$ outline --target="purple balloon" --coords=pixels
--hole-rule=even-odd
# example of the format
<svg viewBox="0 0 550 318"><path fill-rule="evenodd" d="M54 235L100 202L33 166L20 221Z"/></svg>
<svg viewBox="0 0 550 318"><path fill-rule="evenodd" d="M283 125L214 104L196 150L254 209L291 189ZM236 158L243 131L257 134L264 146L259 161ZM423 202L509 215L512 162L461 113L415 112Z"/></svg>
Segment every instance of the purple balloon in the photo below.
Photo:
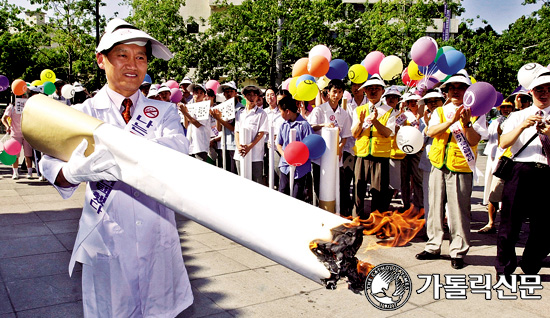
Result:
<svg viewBox="0 0 550 318"><path fill-rule="evenodd" d="M497 95L496 101L494 107L497 107L501 105L504 99L504 98L503 94L497 91L496 93Z"/></svg>
<svg viewBox="0 0 550 318"><path fill-rule="evenodd" d="M446 52L440 56L436 64L439 69L445 74L452 75L456 73L465 67L466 63L466 59L463 53L459 51L455 50L451 50Z"/></svg>
<svg viewBox="0 0 550 318"><path fill-rule="evenodd" d="M476 82L469 87L466 91L464 95L463 102L464 106L471 109L471 116L481 116L485 114L491 110L495 104L497 99L497 95L496 91L492 85L486 82Z"/></svg>
<svg viewBox="0 0 550 318"><path fill-rule="evenodd" d="M417 40L413 45L411 49L411 58L417 65L422 66L427 66L433 62L438 50L434 40L427 36L426 36Z"/></svg>
<svg viewBox="0 0 550 318"><path fill-rule="evenodd" d="M179 103L181 100L183 96L183 95L182 91L178 88L174 88L170 89L171 93L171 97L170 99L172 103Z"/></svg>
<svg viewBox="0 0 550 318"><path fill-rule="evenodd" d="M9 83L9 79L5 76L4 75L0 75L0 92L5 90L9 88L10 87Z"/></svg>
<svg viewBox="0 0 550 318"><path fill-rule="evenodd" d="M348 65L344 60L340 59L333 59L329 64L329 69L325 76L330 79L342 79L347 76L348 72Z"/></svg>

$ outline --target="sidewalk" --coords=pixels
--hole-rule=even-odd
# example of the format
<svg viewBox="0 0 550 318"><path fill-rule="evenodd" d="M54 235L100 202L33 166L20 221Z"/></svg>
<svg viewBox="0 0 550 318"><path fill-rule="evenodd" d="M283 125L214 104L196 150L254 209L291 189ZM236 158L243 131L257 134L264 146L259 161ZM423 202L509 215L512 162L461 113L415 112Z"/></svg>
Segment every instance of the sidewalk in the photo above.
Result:
<svg viewBox="0 0 550 318"><path fill-rule="evenodd" d="M541 271L544 289L535 293L542 296L542 300L498 300L494 290L491 300L485 300L484 295L467 293L467 300L446 300L444 290L441 290L441 300L434 300L433 285L425 292L418 295L415 291L423 286L425 280L417 278L418 274L491 274L495 284L493 261L496 254L496 235L472 234L472 247L465 260L468 266L458 271L451 268L449 259L419 261L413 256L423 250L424 242L416 238L405 247L366 251L366 246L378 240L371 236L365 237L364 246L357 255L359 259L375 264L394 263L404 267L412 279L413 293L406 305L396 311L381 311L372 306L363 295L353 294L342 281L336 290L326 290L320 285L191 221L178 216L178 227L181 239L183 255L192 285L195 301L193 305L178 317L316 317L477 317L485 315L503 317L547 317L550 310L550 269L548 264ZM0 318L15 317L82 317L80 274L79 270L70 278L68 274L68 264L78 225L84 192L82 186L70 200L63 200L47 182L39 182L38 178L11 180L11 168L0 164L0 235ZM472 231L481 228L487 221L486 208L481 205L482 187L476 183L472 199ZM478 165L484 171L485 157L479 156ZM441 255L448 255L448 244L446 240ZM523 249L518 246L518 255Z"/></svg>

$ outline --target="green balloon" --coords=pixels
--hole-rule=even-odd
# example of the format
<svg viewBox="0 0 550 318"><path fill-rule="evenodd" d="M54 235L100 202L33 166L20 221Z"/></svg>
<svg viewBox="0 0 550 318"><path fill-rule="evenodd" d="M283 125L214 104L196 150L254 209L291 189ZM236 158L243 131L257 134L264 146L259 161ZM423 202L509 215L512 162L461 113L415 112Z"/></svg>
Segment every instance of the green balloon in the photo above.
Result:
<svg viewBox="0 0 550 318"><path fill-rule="evenodd" d="M9 166L15 163L17 156L15 155L10 155L4 151L3 150L0 154L0 162L4 164Z"/></svg>
<svg viewBox="0 0 550 318"><path fill-rule="evenodd" d="M55 92L56 88L54 83L47 81L43 83L43 88L44 94L48 95L52 95Z"/></svg>
<svg viewBox="0 0 550 318"><path fill-rule="evenodd" d="M434 62L437 62L440 56L446 52L448 51L455 50L457 50L456 49L450 46L446 46L439 48L437 52L436 57L435 56Z"/></svg>

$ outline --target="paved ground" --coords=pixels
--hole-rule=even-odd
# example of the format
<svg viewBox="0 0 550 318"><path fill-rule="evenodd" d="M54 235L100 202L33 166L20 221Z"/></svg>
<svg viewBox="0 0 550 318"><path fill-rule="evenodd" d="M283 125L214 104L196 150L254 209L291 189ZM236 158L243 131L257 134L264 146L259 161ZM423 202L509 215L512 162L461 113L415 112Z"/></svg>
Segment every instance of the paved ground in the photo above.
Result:
<svg viewBox="0 0 550 318"><path fill-rule="evenodd" d="M535 292L542 296L542 300L498 300L496 291L492 291L492 300L485 300L484 295L467 292L467 300L446 300L442 289L441 300L434 300L433 287L421 294L413 293L406 305L396 311L381 311L373 307L363 295L352 294L342 282L335 291L329 290L191 221L180 218L178 222L183 254L193 288L196 303L178 317L388 317L476 317L485 315L503 317L548 317L550 312L550 270L547 266L541 270L544 290ZM80 271L69 277L67 267L75 237L83 199L83 186L70 200L62 200L52 186L35 179L11 180L11 168L0 165L0 233L0 318L17 317L82 317ZM451 269L449 260L418 261L413 256L423 249L423 242L416 238L408 246L397 248L382 248L367 251L365 247L375 245L375 237L367 237L358 257L373 264L394 263L403 266L412 278L413 290L419 289L425 281L418 278L418 274L491 274L495 283L492 265L496 250L495 245L496 235L481 235L474 232L471 251L466 258L468 266L458 271ZM486 223L486 208L480 205L482 187L476 184L472 198L473 210L472 230L477 230ZM483 168L485 159L481 156L478 165ZM448 246L446 241L442 254L447 254Z"/></svg>

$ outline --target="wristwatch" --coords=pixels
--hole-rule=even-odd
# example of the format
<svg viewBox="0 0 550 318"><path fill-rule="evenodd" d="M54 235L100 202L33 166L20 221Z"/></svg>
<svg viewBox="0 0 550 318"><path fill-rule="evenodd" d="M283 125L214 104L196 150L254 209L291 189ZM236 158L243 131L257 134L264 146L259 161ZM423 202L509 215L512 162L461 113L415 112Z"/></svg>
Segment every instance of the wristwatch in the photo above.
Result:
<svg viewBox="0 0 550 318"><path fill-rule="evenodd" d="M468 122L464 125L466 128L471 128L472 126L472 122L470 121Z"/></svg>

